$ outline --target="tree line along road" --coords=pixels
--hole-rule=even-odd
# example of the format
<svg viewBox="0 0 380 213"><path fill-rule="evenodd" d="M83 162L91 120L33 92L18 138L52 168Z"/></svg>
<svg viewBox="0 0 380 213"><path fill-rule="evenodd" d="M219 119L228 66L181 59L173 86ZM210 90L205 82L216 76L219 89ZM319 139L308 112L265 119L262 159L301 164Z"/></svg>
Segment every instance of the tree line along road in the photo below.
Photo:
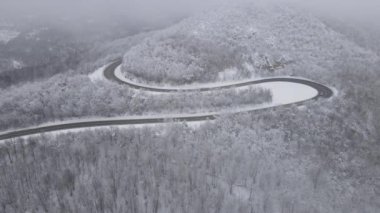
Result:
<svg viewBox="0 0 380 213"><path fill-rule="evenodd" d="M202 114L170 116L161 116L145 118L143 117L139 118L135 117L131 118L114 118L89 121L81 121L65 123L34 127L0 133L0 140L5 140L20 137L57 131L75 129L95 127L128 125L147 124L156 124L172 122L191 122L213 120L223 113L214 113L206 114L202 113ZM106 67L103 72L104 77L109 80L132 88L149 91L166 93L169 92L185 92L197 90L198 91L208 91L226 89L235 88L252 85L256 85L269 82L287 82L301 84L308 86L317 90L317 95L308 99L288 104L281 105L282 107L292 105L301 105L307 101L329 98L333 96L333 91L328 87L322 84L305 79L289 77L278 77L247 81L218 86L207 86L199 87L194 89L190 88L162 88L138 84L131 81L126 81L117 77L115 73L116 68L120 66L122 62L122 59L117 59ZM280 106L269 106L269 107L247 110L238 111L237 113L271 109L271 108Z"/></svg>

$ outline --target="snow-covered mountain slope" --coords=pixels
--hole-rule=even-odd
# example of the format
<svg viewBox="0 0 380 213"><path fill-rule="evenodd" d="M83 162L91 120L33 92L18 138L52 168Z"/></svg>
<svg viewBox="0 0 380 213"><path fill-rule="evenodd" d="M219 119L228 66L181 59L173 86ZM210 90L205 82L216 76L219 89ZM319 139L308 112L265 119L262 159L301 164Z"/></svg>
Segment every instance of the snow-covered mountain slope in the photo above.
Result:
<svg viewBox="0 0 380 213"><path fill-rule="evenodd" d="M281 75L286 74L307 75L304 77L313 77L312 73L327 72L343 61L350 61L370 63L378 59L373 52L363 49L326 25L316 17L296 9L277 4L269 5L264 5L250 3L237 7L220 8L187 19L176 25L161 31L146 39L138 45L131 49L125 54L123 68L126 77L132 77L141 81L156 83L180 84L198 82L212 82L218 80L223 72L233 69L235 74L226 76L233 79L245 78L255 76Z"/></svg>
<svg viewBox="0 0 380 213"><path fill-rule="evenodd" d="M20 33L16 31L8 30L4 29L0 29L0 43L6 44L10 41L17 37Z"/></svg>

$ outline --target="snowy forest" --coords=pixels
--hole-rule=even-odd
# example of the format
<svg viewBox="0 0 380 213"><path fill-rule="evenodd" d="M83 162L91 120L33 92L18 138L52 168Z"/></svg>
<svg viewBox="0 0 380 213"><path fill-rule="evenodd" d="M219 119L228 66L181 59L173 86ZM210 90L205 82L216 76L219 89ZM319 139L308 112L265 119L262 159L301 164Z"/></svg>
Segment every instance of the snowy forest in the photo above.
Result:
<svg viewBox="0 0 380 213"><path fill-rule="evenodd" d="M300 213L380 213L380 49L379 2L367 0L360 4L354 1L324 0L305 2L298 0L205 0L165 0L161 1L147 0L81 1L37 0L33 4L25 0L4 0L0 6L0 213L98 212L103 213Z"/></svg>

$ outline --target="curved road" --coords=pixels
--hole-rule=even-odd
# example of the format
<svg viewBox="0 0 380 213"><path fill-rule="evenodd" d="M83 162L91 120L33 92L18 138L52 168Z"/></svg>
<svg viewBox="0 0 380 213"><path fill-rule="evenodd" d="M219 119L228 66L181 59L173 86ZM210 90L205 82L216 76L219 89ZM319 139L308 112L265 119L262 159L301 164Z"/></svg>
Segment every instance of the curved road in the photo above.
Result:
<svg viewBox="0 0 380 213"><path fill-rule="evenodd" d="M133 88L138 89L155 92L187 92L196 90L199 91L208 91L225 89L236 88L246 86L253 85L270 82L286 82L297 83L309 86L317 90L319 94L312 99L320 98L320 97L324 98L328 98L333 95L333 91L328 87L318 83L304 79L295 78L287 77L277 77L261 79L229 84L229 85L218 86L208 87L203 87L195 89L173 89L152 87L147 85L136 84L129 82L124 81L115 75L115 69L122 63L122 59L118 59L105 68L104 75L108 80L116 82L123 85L126 85Z"/></svg>
<svg viewBox="0 0 380 213"><path fill-rule="evenodd" d="M160 116L149 118L138 118L116 119L106 119L95 121L88 121L57 124L55 125L43 126L12 131L0 134L0 140L4 140L19 137L49 132L61 130L65 130L81 128L108 126L123 125L146 124L166 123L171 121L182 122L189 122L211 120L213 120L222 113L210 113L212 114L192 115L187 115L172 117L160 117ZM120 79L115 76L115 70L121 63L121 59L118 59L106 67L104 71L104 76L109 80L134 88L157 92L181 92L194 90L203 91L217 90L241 87L249 85L253 85L268 82L287 82L303 84L313 88L318 91L317 95L309 99L289 104L282 105L280 106L295 105L300 105L307 101L314 100L321 98L329 98L333 95L333 91L328 87L318 83L304 79L282 77L276 78L271 78L249 81L241 83L236 83L215 87L206 87L195 89L169 89L137 85L130 82L126 82ZM240 112L248 112L273 108L276 106L272 106L267 108L250 110Z"/></svg>

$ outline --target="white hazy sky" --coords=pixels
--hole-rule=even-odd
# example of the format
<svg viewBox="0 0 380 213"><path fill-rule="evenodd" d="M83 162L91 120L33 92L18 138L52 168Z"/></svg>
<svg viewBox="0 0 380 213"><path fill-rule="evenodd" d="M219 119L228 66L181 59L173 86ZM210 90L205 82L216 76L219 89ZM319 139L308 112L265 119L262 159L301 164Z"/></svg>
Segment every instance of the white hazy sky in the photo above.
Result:
<svg viewBox="0 0 380 213"><path fill-rule="evenodd" d="M105 18L107 19L112 16L120 16L141 18L149 20L159 18L163 16L177 15L175 16L185 15L196 10L209 8L215 5L234 3L238 1L258 1L262 2L277 1L286 2L306 6L310 9L325 12L346 19L354 18L366 22L378 22L380 19L380 0L0 0L0 18L20 17L25 16L38 17L48 19L63 18L61 17L70 18L95 17L100 19Z"/></svg>

